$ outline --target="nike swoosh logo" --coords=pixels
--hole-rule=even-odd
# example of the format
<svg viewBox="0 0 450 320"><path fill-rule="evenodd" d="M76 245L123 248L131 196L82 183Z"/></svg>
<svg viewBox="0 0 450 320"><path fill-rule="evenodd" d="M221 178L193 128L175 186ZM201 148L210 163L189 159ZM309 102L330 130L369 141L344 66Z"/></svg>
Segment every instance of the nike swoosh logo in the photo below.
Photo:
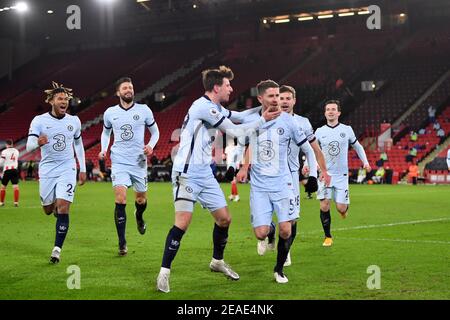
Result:
<svg viewBox="0 0 450 320"><path fill-rule="evenodd" d="M49 129L53 127L51 127L46 127L46 129Z"/></svg>
<svg viewBox="0 0 450 320"><path fill-rule="evenodd" d="M113 118L113 120L116 120L120 118L118 118Z"/></svg>

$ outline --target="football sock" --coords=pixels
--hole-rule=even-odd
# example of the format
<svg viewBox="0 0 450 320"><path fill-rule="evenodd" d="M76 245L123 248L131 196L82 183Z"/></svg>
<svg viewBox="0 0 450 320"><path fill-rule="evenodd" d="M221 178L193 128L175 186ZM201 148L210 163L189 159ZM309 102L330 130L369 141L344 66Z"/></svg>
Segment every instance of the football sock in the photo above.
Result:
<svg viewBox="0 0 450 320"><path fill-rule="evenodd" d="M19 189L17 188L18 189L14 189L14 201L16 204L19 200Z"/></svg>
<svg viewBox="0 0 450 320"><path fill-rule="evenodd" d="M325 235L326 237L330 237L331 239L330 227L331 229L331 219L330 210L326 211L324 211L320 210L320 217Z"/></svg>
<svg viewBox="0 0 450 320"><path fill-rule="evenodd" d="M165 247L161 267L170 269L171 268L171 264L175 257L179 248L181 240L185 232L181 229L177 227L174 225L169 232L166 239Z"/></svg>
<svg viewBox="0 0 450 320"><path fill-rule="evenodd" d="M118 235L119 239L119 246L121 247L125 245L126 243L125 235L126 225L126 212L125 210L126 204L120 204L116 203L115 212L114 211L115 217L115 222Z"/></svg>
<svg viewBox="0 0 450 320"><path fill-rule="evenodd" d="M237 186L235 182L232 182L231 187L231 194L234 195L238 195L238 193Z"/></svg>
<svg viewBox="0 0 450 320"><path fill-rule="evenodd" d="M228 231L229 227L222 227L218 226L215 222L214 226L213 235L213 258L218 260L222 260L223 258L224 250L226 246L228 238Z"/></svg>
<svg viewBox="0 0 450 320"><path fill-rule="evenodd" d="M289 252L291 244L291 238L285 239L279 237L277 249L277 261L276 265L274 269L274 272L282 273L283 271L283 266L287 258L287 256Z"/></svg>
<svg viewBox="0 0 450 320"><path fill-rule="evenodd" d="M69 215L67 214L58 214L57 216L56 225L56 229L55 246L61 248L62 248L65 239L68 231L69 225Z"/></svg>
<svg viewBox="0 0 450 320"><path fill-rule="evenodd" d="M292 225L291 234L291 246L294 241L297 233L297 223L293 223Z"/></svg>
<svg viewBox="0 0 450 320"><path fill-rule="evenodd" d="M276 226L274 222L271 222L270 228L269 232L267 236L269 244L270 243L272 243L274 239L275 235Z"/></svg>
<svg viewBox="0 0 450 320"><path fill-rule="evenodd" d="M4 203L6 192L6 190L5 189L1 189L0 192L0 202Z"/></svg>
<svg viewBox="0 0 450 320"><path fill-rule="evenodd" d="M136 212L136 217L140 220L142 220L143 214L146 209L147 205L147 200L144 204L140 204L137 202L135 202Z"/></svg>

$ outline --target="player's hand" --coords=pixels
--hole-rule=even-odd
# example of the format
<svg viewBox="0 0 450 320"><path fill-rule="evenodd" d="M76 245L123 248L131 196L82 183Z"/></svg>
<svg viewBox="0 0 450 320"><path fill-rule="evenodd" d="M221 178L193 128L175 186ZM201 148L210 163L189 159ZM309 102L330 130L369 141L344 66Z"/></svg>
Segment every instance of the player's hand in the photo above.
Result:
<svg viewBox="0 0 450 320"><path fill-rule="evenodd" d="M105 155L106 157L105 152L101 152L98 154L98 158L101 160L105 159Z"/></svg>
<svg viewBox="0 0 450 320"><path fill-rule="evenodd" d="M330 185L331 181L331 176L326 172L328 171L324 171L320 173L320 181L323 181L327 187Z"/></svg>
<svg viewBox="0 0 450 320"><path fill-rule="evenodd" d="M364 169L365 169L367 173L370 173L372 170L371 166L369 164L365 164L367 165L364 165Z"/></svg>
<svg viewBox="0 0 450 320"><path fill-rule="evenodd" d="M242 168L241 168L238 173L237 172L236 178L238 182L242 183L246 182L248 173L248 171Z"/></svg>
<svg viewBox="0 0 450 320"><path fill-rule="evenodd" d="M78 185L81 186L85 184L86 180L86 172L81 172L79 173L79 177L78 181L79 179Z"/></svg>
<svg viewBox="0 0 450 320"><path fill-rule="evenodd" d="M309 167L306 165L304 165L302 169L302 173L304 177L305 176L309 174Z"/></svg>
<svg viewBox="0 0 450 320"><path fill-rule="evenodd" d="M305 186L305 191L311 193L316 192L318 190L318 186L317 179L316 177L311 176L307 178L309 179L308 180Z"/></svg>
<svg viewBox="0 0 450 320"><path fill-rule="evenodd" d="M143 149L144 154L147 156L149 156L153 154L153 148L149 147L151 146L146 145Z"/></svg>
<svg viewBox="0 0 450 320"><path fill-rule="evenodd" d="M39 135L38 142L39 147L40 147L48 143L48 137L45 135L41 135L40 137Z"/></svg>
<svg viewBox="0 0 450 320"><path fill-rule="evenodd" d="M265 111L264 111L262 115L266 121L270 121L277 118L281 113L281 108L278 106L274 107L270 107Z"/></svg>

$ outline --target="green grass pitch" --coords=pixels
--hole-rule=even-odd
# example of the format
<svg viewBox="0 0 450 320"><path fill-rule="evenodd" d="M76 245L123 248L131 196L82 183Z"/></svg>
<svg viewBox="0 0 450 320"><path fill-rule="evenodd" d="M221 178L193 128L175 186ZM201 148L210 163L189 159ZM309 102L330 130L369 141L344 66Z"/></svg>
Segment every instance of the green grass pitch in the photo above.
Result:
<svg viewBox="0 0 450 320"><path fill-rule="evenodd" d="M322 247L323 235L319 216L318 201L305 199L301 194L302 211L297 238L291 250L293 265L284 269L290 281L286 285L275 284L272 272L276 257L276 252L269 252L264 256L258 256L249 217L249 185L239 185L241 202L228 204L233 218L224 259L242 276L239 281L229 281L221 274L209 272L209 264L212 253L212 237L213 221L208 212L197 205L191 226L184 238L172 268L170 294L163 294L155 291L155 280L159 271L165 239L174 219L171 185L167 183L153 183L149 185L149 204L145 215L148 226L145 236L138 234L133 214L134 208L133 192L128 191L127 226L128 257L117 257L117 237L113 217L114 200L111 183L89 183L77 189L74 203L71 209L69 233L58 265L50 265L48 261L53 245L55 229L55 218L44 214L40 206L37 182L21 183L21 199L19 209L12 206L12 188L8 187L6 206L0 208L0 299L227 299L450 299L450 186L350 186L351 204L348 218L344 220L332 208L332 231L335 244L330 248ZM81 289L68 290L66 283L69 275L66 268L76 264L80 269ZM380 267L381 289L367 289L367 281L371 274L366 271L371 264ZM230 185L223 184L225 194L229 193Z"/></svg>

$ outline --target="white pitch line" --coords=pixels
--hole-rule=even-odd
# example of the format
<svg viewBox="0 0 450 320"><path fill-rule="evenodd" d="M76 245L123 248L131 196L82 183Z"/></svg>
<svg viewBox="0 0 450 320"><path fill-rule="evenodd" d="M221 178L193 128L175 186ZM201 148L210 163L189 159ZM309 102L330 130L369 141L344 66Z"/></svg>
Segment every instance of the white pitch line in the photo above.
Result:
<svg viewBox="0 0 450 320"><path fill-rule="evenodd" d="M450 241L446 241L428 240L421 240L401 239L390 239L380 238L382 239L376 238L378 239L372 238L356 238L340 237L336 237L337 239L348 240L354 240L373 241L383 241L398 242L415 243L444 244L450 245Z"/></svg>
<svg viewBox="0 0 450 320"><path fill-rule="evenodd" d="M379 238L361 238L347 237L335 236L336 239L345 240L352 240L373 241L381 241L396 242L415 243L436 244L443 244L450 245L450 241L427 240L421 240L403 239L399 239ZM303 235L304 238L313 238L315 239L317 237L307 236Z"/></svg>
<svg viewBox="0 0 450 320"><path fill-rule="evenodd" d="M333 231L342 231L357 230L362 229L379 228L397 226L402 225L417 224L434 222L445 221L449 221L450 219L450 218L444 217L442 218L424 220L408 221L391 223L387 224L369 225L353 226L355 227L339 228L333 229ZM304 234L309 234L314 233L323 232L323 230L316 230L309 232L308 232Z"/></svg>

